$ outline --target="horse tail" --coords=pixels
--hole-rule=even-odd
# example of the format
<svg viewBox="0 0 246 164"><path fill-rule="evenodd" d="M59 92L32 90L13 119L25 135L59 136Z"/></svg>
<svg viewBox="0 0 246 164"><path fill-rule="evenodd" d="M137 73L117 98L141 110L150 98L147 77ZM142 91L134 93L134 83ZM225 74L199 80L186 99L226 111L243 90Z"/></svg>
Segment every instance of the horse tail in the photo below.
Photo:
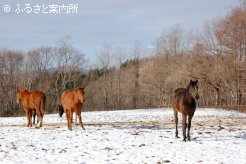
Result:
<svg viewBox="0 0 246 164"><path fill-rule="evenodd" d="M44 95L40 105L40 107L42 115L44 115L44 113L46 110L46 95Z"/></svg>

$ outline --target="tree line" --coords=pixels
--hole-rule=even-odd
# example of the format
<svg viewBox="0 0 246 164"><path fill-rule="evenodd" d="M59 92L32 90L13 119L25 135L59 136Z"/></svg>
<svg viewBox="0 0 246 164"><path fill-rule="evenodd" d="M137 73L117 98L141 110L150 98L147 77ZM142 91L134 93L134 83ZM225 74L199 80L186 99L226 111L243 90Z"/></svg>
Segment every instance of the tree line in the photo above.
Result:
<svg viewBox="0 0 246 164"><path fill-rule="evenodd" d="M148 108L170 106L170 96L177 87L186 87L190 79L199 79L200 101L197 103L202 106L210 105L219 105L224 103L238 105L246 103L245 75L242 73L246 68L246 1L242 1L240 5L229 10L227 14L224 18L213 20L204 24L203 30L196 34L192 34L183 30L181 26L175 26L164 32L157 38L151 55L147 55L147 49L139 41L129 49L118 47L104 46L98 54L99 67L88 68L84 54L74 47L69 38L65 37L61 38L55 47L40 47L24 52L5 49L0 49L0 115L5 116L23 114L22 107L16 103L16 90L21 87L30 90L41 90L45 92L47 96L47 105L48 113L57 112L57 107L60 103L60 96L63 90L68 89L72 89L78 86L84 86L86 93L86 101L84 106L84 110L106 110L121 109Z"/></svg>

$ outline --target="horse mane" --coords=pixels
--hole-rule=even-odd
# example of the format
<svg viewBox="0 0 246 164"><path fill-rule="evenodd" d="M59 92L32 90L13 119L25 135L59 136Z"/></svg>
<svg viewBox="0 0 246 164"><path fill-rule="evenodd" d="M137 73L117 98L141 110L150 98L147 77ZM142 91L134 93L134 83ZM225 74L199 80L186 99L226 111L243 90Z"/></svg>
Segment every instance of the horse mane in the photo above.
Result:
<svg viewBox="0 0 246 164"><path fill-rule="evenodd" d="M72 91L75 93L80 90L84 90L84 87L79 86L77 87Z"/></svg>
<svg viewBox="0 0 246 164"><path fill-rule="evenodd" d="M84 87L79 86L75 88L75 90L84 89Z"/></svg>
<svg viewBox="0 0 246 164"><path fill-rule="evenodd" d="M30 92L27 90L23 88L20 88L19 90L18 88L16 92L20 95L26 94L30 95Z"/></svg>
<svg viewBox="0 0 246 164"><path fill-rule="evenodd" d="M23 88L19 88L18 90L17 88L17 92L29 92L29 91Z"/></svg>

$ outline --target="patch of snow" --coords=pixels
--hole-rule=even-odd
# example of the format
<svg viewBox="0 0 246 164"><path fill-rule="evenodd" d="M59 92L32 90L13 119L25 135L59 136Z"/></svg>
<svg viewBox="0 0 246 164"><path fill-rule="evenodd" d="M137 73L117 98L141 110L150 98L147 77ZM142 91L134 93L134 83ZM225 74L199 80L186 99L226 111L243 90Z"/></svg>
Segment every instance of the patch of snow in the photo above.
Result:
<svg viewBox="0 0 246 164"><path fill-rule="evenodd" d="M171 109L148 109L94 112L83 112L82 117L86 130L82 130L79 125L73 125L73 131L68 131L65 117L61 118L57 114L45 115L42 129L38 129L34 127L30 128L26 127L26 117L18 117L0 118L0 163L229 163L245 163L246 145L246 114L238 112L219 109L204 109L198 108L192 121L191 134L192 142L182 142L181 121L181 115L179 115L179 134L181 138L175 139L175 128L173 120L173 113Z"/></svg>

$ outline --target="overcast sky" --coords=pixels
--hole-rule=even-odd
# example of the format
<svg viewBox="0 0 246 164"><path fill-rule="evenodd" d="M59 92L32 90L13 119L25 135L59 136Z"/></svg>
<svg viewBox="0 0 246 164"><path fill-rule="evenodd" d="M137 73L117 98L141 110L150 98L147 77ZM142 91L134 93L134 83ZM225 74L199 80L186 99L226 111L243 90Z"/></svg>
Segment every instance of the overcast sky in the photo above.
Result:
<svg viewBox="0 0 246 164"><path fill-rule="evenodd" d="M0 48L8 48L16 50L28 51L33 48L44 46L56 46L58 39L65 36L70 36L74 46L83 52L91 63L97 63L96 53L103 45L108 44L114 47L124 47L128 48L133 46L136 41L141 42L143 46L150 47L154 44L156 39L160 36L163 31L168 30L173 26L179 25L187 31L195 32L200 30L204 22L225 16L233 6L237 6L240 2L239 0L68 0L0 0ZM49 5L54 4L61 8L64 6L70 6L70 13L66 13L65 9L57 13L42 13L50 11ZM10 8L10 12L5 12ZM30 4L29 6L24 4ZM71 13L74 9L74 13Z"/></svg>

